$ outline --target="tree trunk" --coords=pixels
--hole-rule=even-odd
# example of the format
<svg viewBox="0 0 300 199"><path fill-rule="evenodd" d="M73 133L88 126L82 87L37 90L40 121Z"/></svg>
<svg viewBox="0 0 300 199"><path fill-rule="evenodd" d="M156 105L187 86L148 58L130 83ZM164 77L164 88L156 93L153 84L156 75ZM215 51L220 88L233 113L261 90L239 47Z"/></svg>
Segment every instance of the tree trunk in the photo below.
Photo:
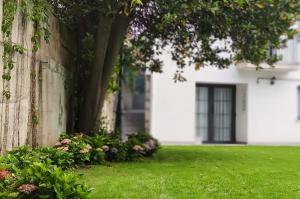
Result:
<svg viewBox="0 0 300 199"><path fill-rule="evenodd" d="M92 64L89 82L87 85L85 98L84 103L80 110L78 130L88 133L94 132L98 129L97 122L100 116L101 109L103 105L105 97L106 90L112 73L113 68L117 60L118 54L128 27L129 21L128 17L123 15L118 15L114 17L110 16L102 16L99 21L98 30L96 38L95 58Z"/></svg>

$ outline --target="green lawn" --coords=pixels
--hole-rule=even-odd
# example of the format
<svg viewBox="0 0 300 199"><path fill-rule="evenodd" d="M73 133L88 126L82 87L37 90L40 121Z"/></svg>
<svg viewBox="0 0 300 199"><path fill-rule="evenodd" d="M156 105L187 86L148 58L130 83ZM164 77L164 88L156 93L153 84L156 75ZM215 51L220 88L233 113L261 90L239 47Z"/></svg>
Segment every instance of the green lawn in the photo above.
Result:
<svg viewBox="0 0 300 199"><path fill-rule="evenodd" d="M174 198L178 199L207 198L252 198L250 199L263 198L269 199L274 198L287 198L289 199L300 198L300 147L268 147L234 146L179 146L165 147L154 157L146 160L136 162L112 164L111 167L105 166L93 166L92 168L80 170L83 175L83 181L95 188L91 198L136 199L142 198L149 199L169 199Z"/></svg>

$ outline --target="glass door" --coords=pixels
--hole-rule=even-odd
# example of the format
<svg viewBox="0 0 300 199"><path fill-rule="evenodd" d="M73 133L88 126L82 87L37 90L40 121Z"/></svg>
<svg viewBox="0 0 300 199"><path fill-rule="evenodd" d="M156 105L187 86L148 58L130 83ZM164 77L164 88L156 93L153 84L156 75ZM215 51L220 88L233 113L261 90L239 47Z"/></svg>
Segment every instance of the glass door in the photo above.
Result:
<svg viewBox="0 0 300 199"><path fill-rule="evenodd" d="M197 139L207 143L231 143L235 141L235 86L208 85L197 85L196 105L196 135Z"/></svg>
<svg viewBox="0 0 300 199"><path fill-rule="evenodd" d="M201 140L208 140L208 98L208 88L206 87L197 87L197 94L196 98L197 102L196 120L196 137L198 142L201 142Z"/></svg>

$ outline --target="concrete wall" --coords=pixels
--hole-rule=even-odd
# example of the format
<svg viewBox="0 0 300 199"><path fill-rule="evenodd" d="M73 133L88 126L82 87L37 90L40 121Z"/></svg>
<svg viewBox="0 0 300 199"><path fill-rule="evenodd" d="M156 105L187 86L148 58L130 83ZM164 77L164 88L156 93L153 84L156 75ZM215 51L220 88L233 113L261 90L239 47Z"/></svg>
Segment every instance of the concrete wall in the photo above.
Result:
<svg viewBox="0 0 300 199"><path fill-rule="evenodd" d="M236 141L240 143L247 143L248 129L248 85L246 84L237 84L236 89L236 111L237 115L236 118Z"/></svg>
<svg viewBox="0 0 300 199"><path fill-rule="evenodd" d="M8 82L11 94L11 98L7 100L0 94L0 152L25 144L40 145L51 145L55 143L60 133L66 131L67 111L67 80L70 73L72 56L76 48L75 43L66 30L53 16L50 21L50 31L52 34L48 45L43 40L40 49L36 54L32 54L32 48L31 37L33 33L33 29L32 24L24 22L23 17L18 13L14 22L12 40L15 43L22 44L27 50L23 55L15 54L14 61L16 62L15 67L12 71L12 79ZM0 51L1 57L3 52L2 34L0 30ZM0 78L0 92L1 94L6 83ZM0 1L0 22L2 22L2 7L3 1ZM3 64L1 58L0 65L0 74L3 74Z"/></svg>
<svg viewBox="0 0 300 199"><path fill-rule="evenodd" d="M234 66L229 67L228 69L220 70L214 67L206 67L196 71L191 67L186 68L184 75L187 79L187 82L179 83L174 83L173 77L177 68L176 64L172 61L170 53L166 51L162 57L164 63L163 74L152 74L151 124L151 133L163 143L176 144L197 144L196 140L195 105L196 83L223 84L236 85L237 89L236 96L236 136L237 142L245 142L251 144L300 144L300 121L297 116L298 104L297 89L300 84L300 42L298 44L284 53L289 55L289 52L299 55L293 64L297 64L296 70L289 70L279 69L262 70L258 71L245 68L240 70ZM257 84L257 78L262 77L270 78L274 76L281 80L276 81L274 85L271 85L269 80L262 80Z"/></svg>

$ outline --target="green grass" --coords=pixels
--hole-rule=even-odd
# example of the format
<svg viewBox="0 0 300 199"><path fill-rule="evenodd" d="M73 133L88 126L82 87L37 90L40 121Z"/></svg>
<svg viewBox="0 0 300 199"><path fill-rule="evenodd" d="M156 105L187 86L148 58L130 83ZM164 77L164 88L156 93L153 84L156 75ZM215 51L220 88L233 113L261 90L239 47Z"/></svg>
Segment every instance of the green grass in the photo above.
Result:
<svg viewBox="0 0 300 199"><path fill-rule="evenodd" d="M126 199L165 199L222 198L252 198L265 198L267 199L276 198L280 199L285 198L291 199L300 198L300 147L262 147L240 146L171 146L169 147L163 147L159 153L152 158L138 162L122 163L117 163L110 166L93 166L92 168L80 170L80 173L84 174L82 180L95 189L91 197L97 199L101 198Z"/></svg>

